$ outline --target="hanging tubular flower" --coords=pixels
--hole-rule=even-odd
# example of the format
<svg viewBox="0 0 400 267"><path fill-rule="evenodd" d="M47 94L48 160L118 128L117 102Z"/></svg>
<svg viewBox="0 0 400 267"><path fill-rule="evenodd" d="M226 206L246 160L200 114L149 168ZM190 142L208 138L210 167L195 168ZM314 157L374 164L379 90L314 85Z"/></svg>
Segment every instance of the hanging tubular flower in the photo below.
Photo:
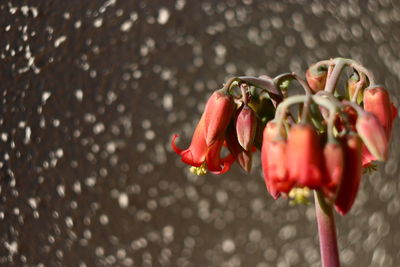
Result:
<svg viewBox="0 0 400 267"><path fill-rule="evenodd" d="M171 145L174 151L181 156L181 160L185 163L192 166L197 168L191 169L195 174L204 173L206 169L213 173L218 174L222 174L229 170L234 160L231 154L224 158L220 159L220 153L224 140L225 139L219 139L210 146L208 146L205 140L205 118L203 114L194 132L190 146L184 150L181 149L176 146L175 141L178 135L174 135L172 140Z"/></svg>
<svg viewBox="0 0 400 267"><path fill-rule="evenodd" d="M325 173L327 179L326 183L323 188L325 194L331 201L335 199L338 188L340 186L343 175L344 163L344 158L343 149L339 143L330 142L325 145L323 153L324 153L324 159Z"/></svg>
<svg viewBox="0 0 400 267"><path fill-rule="evenodd" d="M244 150L249 151L252 149L255 136L257 127L257 119L255 114L251 108L247 105L245 104L241 110L240 111L236 119L236 127L237 139L239 143L243 148Z"/></svg>
<svg viewBox="0 0 400 267"><path fill-rule="evenodd" d="M380 86L375 87L368 87L364 92L364 96L363 100L364 104L364 110L373 113L377 117L379 121L382 125L385 130L386 135L388 140L390 140L394 120L397 114L397 109L390 100L389 95L386 89Z"/></svg>
<svg viewBox="0 0 400 267"><path fill-rule="evenodd" d="M278 134L277 124L273 121L269 121L264 130L263 136L263 140L261 152L262 167L264 176L264 180L268 191L272 197L276 199L280 196L280 192L288 193L293 188L294 183L288 179L286 152L286 142L280 133ZM278 139L274 139L277 137L278 135Z"/></svg>
<svg viewBox="0 0 400 267"><path fill-rule="evenodd" d="M311 90L315 93L324 89L327 77L327 67L325 66L318 66L314 64L307 69L306 74L306 79L308 83Z"/></svg>
<svg viewBox="0 0 400 267"><path fill-rule="evenodd" d="M386 160L388 151L388 143L386 134L384 129L374 114L368 112L364 112L358 116L356 124L356 128L359 135L371 154L378 160Z"/></svg>
<svg viewBox="0 0 400 267"><path fill-rule="evenodd" d="M206 104L204 112L205 128L205 139L208 146L210 146L219 139L223 138L225 134L226 129L231 121L235 108L235 104L232 97L225 90L221 89L214 92L209 99Z"/></svg>
<svg viewBox="0 0 400 267"><path fill-rule="evenodd" d="M322 150L319 138L312 126L307 124L295 124L291 129L289 133L287 149L287 157L289 178L299 187L308 187L311 189L319 189L323 183L323 178L321 166L322 166Z"/></svg>
<svg viewBox="0 0 400 267"><path fill-rule="evenodd" d="M355 200L358 190L361 178L362 173L361 156L361 141L357 134L352 133L345 136L343 142L344 162L343 177L339 188L337 194L335 202L335 207L338 213L345 215L351 208Z"/></svg>

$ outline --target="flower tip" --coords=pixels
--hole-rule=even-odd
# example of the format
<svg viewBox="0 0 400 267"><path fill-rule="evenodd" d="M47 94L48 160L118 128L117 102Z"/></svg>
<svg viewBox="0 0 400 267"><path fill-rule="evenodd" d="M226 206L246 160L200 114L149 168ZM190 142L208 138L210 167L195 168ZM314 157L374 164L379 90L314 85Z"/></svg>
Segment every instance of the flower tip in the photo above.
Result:
<svg viewBox="0 0 400 267"><path fill-rule="evenodd" d="M176 146L175 142L176 140L179 136L178 134L174 134L171 141L171 146L175 153L177 153L179 155L181 154L183 150Z"/></svg>

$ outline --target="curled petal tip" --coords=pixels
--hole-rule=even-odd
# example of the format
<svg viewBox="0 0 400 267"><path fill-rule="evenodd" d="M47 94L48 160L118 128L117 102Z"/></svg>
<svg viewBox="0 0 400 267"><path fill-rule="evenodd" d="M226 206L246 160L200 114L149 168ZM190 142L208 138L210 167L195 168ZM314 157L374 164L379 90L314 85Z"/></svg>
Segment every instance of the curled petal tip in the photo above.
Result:
<svg viewBox="0 0 400 267"><path fill-rule="evenodd" d="M174 152L180 155L183 151L183 150L176 146L175 142L176 140L179 136L178 134L174 134L172 138L171 144L172 150L173 148Z"/></svg>

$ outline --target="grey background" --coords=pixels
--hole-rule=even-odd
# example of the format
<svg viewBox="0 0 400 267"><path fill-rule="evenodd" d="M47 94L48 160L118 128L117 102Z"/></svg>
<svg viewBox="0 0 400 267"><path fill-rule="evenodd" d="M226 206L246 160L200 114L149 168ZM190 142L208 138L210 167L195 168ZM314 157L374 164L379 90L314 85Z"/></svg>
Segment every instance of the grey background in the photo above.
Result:
<svg viewBox="0 0 400 267"><path fill-rule="evenodd" d="M246 175L236 166L226 175L194 177L169 148L172 133L181 133L180 147L187 145L207 97L229 77L239 75L276 75L282 72L295 71L303 75L307 65L323 59L339 56L356 58L373 71L378 81L388 87L397 106L400 71L400 3L394 0L368 1L314 1L288 0L284 1L230 0L223 1L159 0L135 0L47 1L1 1L0 9L0 266L214 266L320 266L313 206L290 206L286 200L274 201L266 192L258 159L251 175ZM342 266L400 266L399 188L399 127L396 121L389 162L378 164L378 172L364 176L355 206L347 216L337 218Z"/></svg>

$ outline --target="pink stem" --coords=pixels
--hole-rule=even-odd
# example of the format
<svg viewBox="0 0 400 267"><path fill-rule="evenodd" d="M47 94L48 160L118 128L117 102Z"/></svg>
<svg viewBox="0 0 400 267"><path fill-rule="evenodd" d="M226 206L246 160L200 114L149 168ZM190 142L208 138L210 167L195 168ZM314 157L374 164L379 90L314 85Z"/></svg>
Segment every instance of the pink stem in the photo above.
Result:
<svg viewBox="0 0 400 267"><path fill-rule="evenodd" d="M316 215L319 235L322 266L325 267L340 267L337 241L335 224L332 209L332 205L326 203L323 198L322 194L316 191L315 190L314 198L315 196Z"/></svg>

